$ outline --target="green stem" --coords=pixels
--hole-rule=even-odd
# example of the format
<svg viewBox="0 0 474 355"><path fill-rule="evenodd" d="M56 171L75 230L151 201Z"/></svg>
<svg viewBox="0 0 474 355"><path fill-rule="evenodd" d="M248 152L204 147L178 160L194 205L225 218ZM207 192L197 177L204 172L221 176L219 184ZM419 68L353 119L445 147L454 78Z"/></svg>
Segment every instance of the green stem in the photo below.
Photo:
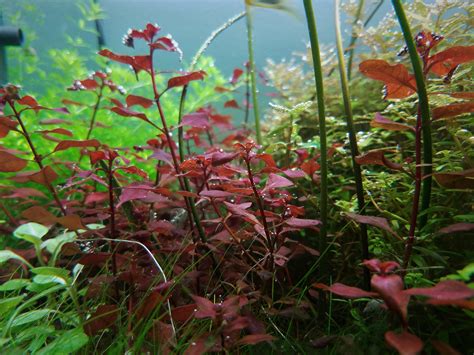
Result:
<svg viewBox="0 0 474 355"><path fill-rule="evenodd" d="M337 51L340 79L348 132L349 137L352 161L354 177L356 185L356 193L358 205L358 211L360 214L364 214L365 204L364 192L361 169L355 158L359 155L356 133L354 126L350 92L348 84L348 80L346 73L341 32L339 8L340 4L339 0L335 0L335 26ZM365 224L361 224L360 229L360 241L362 252L362 259L369 259L368 242L367 227ZM370 289L370 274L368 269L364 267L364 286L366 289Z"/></svg>
<svg viewBox="0 0 474 355"><path fill-rule="evenodd" d="M246 3L247 25L247 38L249 57L249 66L251 83L252 91L252 99L255 123L256 136L257 144L262 145L262 139L260 123L259 109L257 96L256 75L256 71L254 58L253 41L252 23L251 10L250 5Z"/></svg>
<svg viewBox="0 0 474 355"><path fill-rule="evenodd" d="M356 31L355 32L355 27L360 20L361 19L361 15L365 5L365 0L359 0L359 4L354 20L352 24L352 34L350 43L348 49L349 47L349 56L347 68L347 78L350 82L351 77L353 58L355 50L355 44L357 40L358 37ZM337 7L340 5L334 5Z"/></svg>
<svg viewBox="0 0 474 355"><path fill-rule="evenodd" d="M320 164L321 168L320 173L320 186L321 190L320 201L321 226L320 231L319 249L322 254L327 248L327 224L328 220L327 215L328 193L327 180L328 169L327 164L327 140L326 135L325 110L323 80L323 75L320 54L319 44L315 19L312 7L312 0L303 0L310 39L313 62L315 81L318 109L320 136ZM327 252L321 255L319 262L320 266L320 276L323 280L328 280L328 271Z"/></svg>
<svg viewBox="0 0 474 355"><path fill-rule="evenodd" d="M407 18L402 5L401 0L391 0L403 33L410 57L417 85L418 101L421 117L423 144L423 174L422 197L421 208L420 213L429 208L431 195L432 181L432 146L431 129L429 105L425 82L424 74L421 61L417 51ZM425 212L420 218L419 230L423 228L427 221L428 216Z"/></svg>

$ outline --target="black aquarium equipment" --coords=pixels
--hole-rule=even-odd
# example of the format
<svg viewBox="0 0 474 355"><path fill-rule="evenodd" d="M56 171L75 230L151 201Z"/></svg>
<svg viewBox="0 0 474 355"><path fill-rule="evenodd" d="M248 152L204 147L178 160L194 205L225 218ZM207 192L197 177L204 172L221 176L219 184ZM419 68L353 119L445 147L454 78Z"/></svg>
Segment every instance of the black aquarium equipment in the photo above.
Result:
<svg viewBox="0 0 474 355"><path fill-rule="evenodd" d="M0 85L5 85L8 81L7 61L6 54L6 46L22 46L24 38L22 30L20 28L12 26L3 26L3 20L1 12L0 15Z"/></svg>

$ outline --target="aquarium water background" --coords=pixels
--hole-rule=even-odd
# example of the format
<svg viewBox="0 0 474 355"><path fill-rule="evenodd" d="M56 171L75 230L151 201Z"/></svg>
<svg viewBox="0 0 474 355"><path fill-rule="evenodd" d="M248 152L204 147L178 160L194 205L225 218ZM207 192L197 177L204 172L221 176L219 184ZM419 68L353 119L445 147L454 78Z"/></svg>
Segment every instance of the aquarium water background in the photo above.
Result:
<svg viewBox="0 0 474 355"><path fill-rule="evenodd" d="M182 64L175 53L160 52L156 60L162 71L184 69L203 42L213 31L228 19L245 10L244 0L97 0L104 12L103 27L106 47L117 53L137 53L142 47L132 50L123 46L121 39L129 28L141 28L148 22L157 23L162 29L162 34L170 33L179 44L184 53ZM80 30L78 24L84 16L79 9L79 4L88 5L92 0L0 0L4 21L8 25L24 25L25 31L26 43L32 47L38 57L38 67L46 71L52 70L47 53L52 49L74 49L88 59L97 48L97 36L91 31ZM274 61L289 60L297 53L304 53L309 40L304 15L303 2L296 0L288 0L289 6L294 10L294 14L262 8L253 8L254 41L256 68L262 71L268 58ZM248 57L245 18L224 32L211 45L206 53L214 58L215 64L225 76L230 76L235 67L241 67ZM334 0L318 0L313 3L321 43L330 47L334 45ZM23 75L19 70L19 78L25 87L36 93L41 93L41 87L28 75ZM10 70L22 60L11 56L22 55L19 51L9 50ZM385 3L374 19L374 24L390 9L390 3ZM350 36L350 26L344 17L346 44ZM88 61L89 70L95 70L97 66L93 61ZM260 99L265 107L269 98L261 94ZM21 24L14 23L16 18L21 18ZM34 38L28 32L28 28L34 31ZM86 27L93 28L93 23L86 23ZM262 92L269 91L260 85Z"/></svg>

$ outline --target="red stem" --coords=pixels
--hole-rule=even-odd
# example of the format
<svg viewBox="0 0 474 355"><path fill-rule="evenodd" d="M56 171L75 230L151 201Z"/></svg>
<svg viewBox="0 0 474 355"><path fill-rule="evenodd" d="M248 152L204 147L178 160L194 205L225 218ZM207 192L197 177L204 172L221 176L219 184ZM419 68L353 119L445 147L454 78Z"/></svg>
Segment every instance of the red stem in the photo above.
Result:
<svg viewBox="0 0 474 355"><path fill-rule="evenodd" d="M60 209L63 216L66 216L66 211L63 205L60 200L56 190L47 178L46 174L44 172L44 166L42 162L42 157L37 152L29 134L20 116L20 113L16 109L12 101L8 100L9 105L13 111L15 116L21 127L23 135L26 139L31 151L34 156L34 159L40 169L42 173L47 187L51 192L56 203Z"/></svg>

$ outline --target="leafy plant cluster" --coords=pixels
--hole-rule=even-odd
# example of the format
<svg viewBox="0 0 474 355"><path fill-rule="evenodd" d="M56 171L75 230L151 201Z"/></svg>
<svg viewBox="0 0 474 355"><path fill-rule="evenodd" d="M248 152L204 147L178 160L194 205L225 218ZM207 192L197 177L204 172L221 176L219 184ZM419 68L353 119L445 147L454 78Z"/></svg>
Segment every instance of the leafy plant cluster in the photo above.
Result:
<svg viewBox="0 0 474 355"><path fill-rule="evenodd" d="M377 88L358 75L352 82L352 100L356 121L362 115L367 123L357 135L342 121L352 113L341 103L333 66L325 73L315 66L316 74L334 84L326 96L327 120L318 94L318 116L327 126L316 125L312 76L301 65L281 74L286 65L273 65L268 74L278 93L272 108L277 122L258 146L246 122L237 124L221 109L225 107L248 116L252 65L236 68L229 82L212 79L213 73L197 61L188 71L165 73L157 71L160 51L182 54L177 43L152 23L141 29L131 29L124 37L124 45L133 49L138 41L146 43L147 52L127 56L103 48L98 54L106 60L129 66L140 85L120 81L124 77L100 70L71 81L61 107L50 107L12 83L0 89L0 136L5 144L0 147L0 170L5 176L0 205L5 220L0 229L6 237L1 255L0 345L9 353L138 352L199 354L207 352L233 353L254 351L308 353L329 347L338 352L386 351L383 341L403 355L435 350L442 354L473 349L468 336L473 324L472 252L464 247L472 236L472 170L468 141L451 134L450 125L472 125L472 93L466 78L468 65L474 59L473 46L458 44L428 30L405 38L413 69L418 59L422 78L405 63L393 64L381 58L363 60L358 67L363 76L383 82L386 104L379 99ZM223 106L187 95L188 87L198 88L209 80L215 93L229 97ZM133 120L144 124L138 144L127 144L127 131L114 131L114 127ZM115 117L106 139L100 131L103 117ZM423 84L431 105L428 121L423 112ZM87 115L79 131L68 116ZM308 90L301 90L292 82L295 77L308 83ZM357 183L356 165L362 168L362 190ZM328 166L327 182L322 180L321 164ZM330 192L327 201L319 196L324 188ZM38 130L34 120L52 127ZM346 135L356 137L356 151ZM404 9L394 1L398 16ZM312 45L311 56L319 55ZM307 11L312 1L305 1Z"/></svg>

